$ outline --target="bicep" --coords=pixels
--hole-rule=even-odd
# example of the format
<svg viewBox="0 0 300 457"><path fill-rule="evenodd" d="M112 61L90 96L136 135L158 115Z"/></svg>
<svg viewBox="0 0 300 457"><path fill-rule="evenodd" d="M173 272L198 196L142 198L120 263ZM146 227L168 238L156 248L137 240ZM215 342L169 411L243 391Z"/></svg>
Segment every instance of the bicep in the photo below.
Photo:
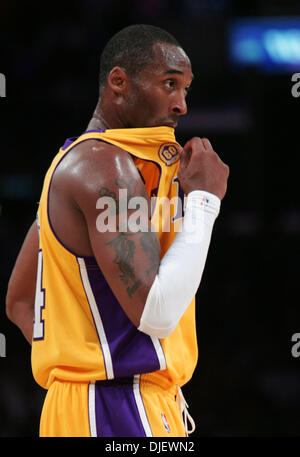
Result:
<svg viewBox="0 0 300 457"><path fill-rule="evenodd" d="M110 169L109 180L106 176L101 182L96 179L95 186L89 185L89 190L81 202L81 207L87 223L90 241L95 258L112 291L130 320L138 327L141 315L143 311L147 296L156 275L160 261L160 247L157 235L151 228L150 213L150 201L144 185L139 174L132 161L124 159L119 167Z"/></svg>
<svg viewBox="0 0 300 457"><path fill-rule="evenodd" d="M39 241L37 222L35 221L30 228L27 234L17 258L9 281L7 295L7 308L11 307L16 301L22 301L30 303L33 307L34 303L38 257Z"/></svg>

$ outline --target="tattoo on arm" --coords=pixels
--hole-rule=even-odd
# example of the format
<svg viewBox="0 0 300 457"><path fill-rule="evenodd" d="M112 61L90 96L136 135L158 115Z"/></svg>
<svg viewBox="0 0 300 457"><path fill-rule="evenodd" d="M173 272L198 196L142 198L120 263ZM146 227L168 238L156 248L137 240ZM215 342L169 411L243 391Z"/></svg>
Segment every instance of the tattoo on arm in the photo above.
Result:
<svg viewBox="0 0 300 457"><path fill-rule="evenodd" d="M137 194L142 193L145 198L149 197L148 196L143 184L138 182L134 180L130 181L120 177L115 179L115 184L119 190L127 190L127 206L128 208L128 203L130 199L136 196ZM116 215L120 215L119 195L115 192L106 187L102 187L98 189L98 193L100 197L110 197L115 200L116 206ZM139 193L136 191L139 185Z"/></svg>
<svg viewBox="0 0 300 457"><path fill-rule="evenodd" d="M127 292L130 297L134 294L141 284L141 280L136 279L133 263L135 251L135 245L134 241L130 239L130 236L136 235L134 233L130 233L120 232L116 237L107 244L113 247L116 254L114 261L119 267L121 273L120 278L127 287Z"/></svg>
<svg viewBox="0 0 300 457"><path fill-rule="evenodd" d="M98 191L98 193L100 197L104 197L107 196L112 198L116 200L116 193L113 191L112 191L106 187L101 187Z"/></svg>
<svg viewBox="0 0 300 457"><path fill-rule="evenodd" d="M119 266L120 272L120 278L127 287L127 293L131 298L133 295L142 284L141 280L136 278L136 275L134 269L134 257L136 249L135 239L131 238L135 235L140 236L140 243L145 253L147 254L150 261L150 265L146 272L148 274L157 270L160 260L155 253L159 252L158 240L154 234L150 232L144 233L138 232L134 233L130 232L120 232L110 242L106 243L114 249L115 255L113 262ZM142 194L148 198L148 195L144 186L144 184L137 181L118 177L114 183L118 189L127 189L127 208L128 206L128 202L131 198ZM101 187L98 191L99 197L106 196L113 198L116 204L116 215L120 217L120 212L119 195L115 192L106 187Z"/></svg>
<svg viewBox="0 0 300 457"><path fill-rule="evenodd" d="M149 233L143 233L141 234L140 243L145 253L147 254L150 261L150 265L146 272L148 274L149 274L154 271L157 271L160 263L160 258L158 254L157 256L157 251L158 253L160 252L160 248L158 240L155 234L151 232L147 232Z"/></svg>

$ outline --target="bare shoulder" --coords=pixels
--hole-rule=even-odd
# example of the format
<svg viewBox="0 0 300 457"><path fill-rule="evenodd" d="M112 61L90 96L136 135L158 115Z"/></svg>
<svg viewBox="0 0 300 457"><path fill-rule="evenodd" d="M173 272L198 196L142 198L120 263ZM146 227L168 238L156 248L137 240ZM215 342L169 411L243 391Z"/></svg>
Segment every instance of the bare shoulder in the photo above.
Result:
<svg viewBox="0 0 300 457"><path fill-rule="evenodd" d="M77 184L88 184L94 177L106 179L109 173L113 173L121 167L129 167L133 165L133 160L128 152L114 145L94 140L87 140L73 148L62 161L56 171L56 176L58 179L63 178L64 180L73 181Z"/></svg>
<svg viewBox="0 0 300 457"><path fill-rule="evenodd" d="M91 197L91 204L94 205L94 200L105 188L109 192L115 192L120 188L135 188L136 193L146 196L146 191L131 155L126 151L114 145L100 141L94 140L87 140L80 144L69 152L57 169L53 178L54 187L59 187L63 194L69 197L81 207L82 203L85 207Z"/></svg>

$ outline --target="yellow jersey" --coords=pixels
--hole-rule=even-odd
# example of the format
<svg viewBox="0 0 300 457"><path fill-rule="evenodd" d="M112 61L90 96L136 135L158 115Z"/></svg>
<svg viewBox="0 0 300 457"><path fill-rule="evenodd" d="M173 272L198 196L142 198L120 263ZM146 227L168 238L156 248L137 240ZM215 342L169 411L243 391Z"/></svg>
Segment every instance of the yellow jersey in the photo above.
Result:
<svg viewBox="0 0 300 457"><path fill-rule="evenodd" d="M167 127L100 130L86 132L76 139L68 139L55 157L45 177L37 217L39 228L39 253L32 348L32 369L34 377L38 384L48 389L55 379L73 382L86 382L115 379L133 376L139 374L142 380L150 379L154 382L166 387L176 384L182 387L191 377L196 365L198 356L195 319L195 298L185 312L173 333L165 339L159 339L140 332L129 319L113 294L94 257L82 257L71 251L59 240L51 225L48 212L48 198L53 174L59 164L68 153L81 142L92 139L113 144L127 151L134 159L135 164L143 178L148 195L155 199L152 214L152 222L156 228L161 247L161 257L166 252L175 237L182 220L182 213L178 208L179 197L184 197L177 178L180 144L175 140L174 129ZM166 212L163 206L170 201L174 202Z"/></svg>

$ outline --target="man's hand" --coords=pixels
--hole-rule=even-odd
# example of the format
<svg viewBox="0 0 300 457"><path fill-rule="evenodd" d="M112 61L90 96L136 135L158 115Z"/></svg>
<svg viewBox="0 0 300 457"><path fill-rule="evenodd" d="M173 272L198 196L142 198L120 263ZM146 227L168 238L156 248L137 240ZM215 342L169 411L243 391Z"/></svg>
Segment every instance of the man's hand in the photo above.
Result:
<svg viewBox="0 0 300 457"><path fill-rule="evenodd" d="M178 178L183 191L187 194L194 190L201 190L209 192L217 196L222 200L226 194L227 186L227 182L229 174L229 168L220 158L213 149L208 139L204 138L194 137L186 143L181 152L181 159L178 174Z"/></svg>
<svg viewBox="0 0 300 457"><path fill-rule="evenodd" d="M39 237L38 232L37 223L35 220L27 234L15 264L9 281L6 299L6 309L7 317L20 328L28 342L31 344L32 336L34 312L35 291L36 285L37 268L39 244Z"/></svg>

